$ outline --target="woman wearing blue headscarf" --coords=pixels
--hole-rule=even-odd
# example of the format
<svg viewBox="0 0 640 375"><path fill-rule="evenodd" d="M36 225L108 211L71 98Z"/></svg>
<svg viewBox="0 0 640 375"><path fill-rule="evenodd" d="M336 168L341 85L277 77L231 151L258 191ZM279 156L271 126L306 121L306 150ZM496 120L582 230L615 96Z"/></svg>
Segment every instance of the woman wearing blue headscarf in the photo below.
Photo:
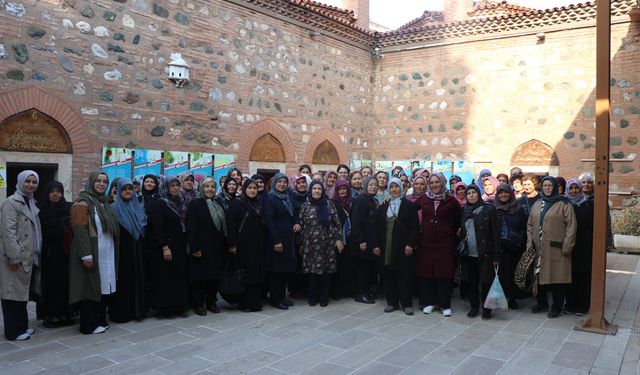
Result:
<svg viewBox="0 0 640 375"><path fill-rule="evenodd" d="M567 286L572 282L571 271L572 266L571 253L574 247L577 229L577 223L573 207L566 197L560 195L557 182L554 177L548 176L542 179L542 191L541 198L532 206L527 227L527 251L536 251L537 259L534 273L537 277L537 305L532 308L532 313L546 312L549 307L547 296L548 291L552 293L553 303L547 317L556 319L562 313Z"/></svg>
<svg viewBox="0 0 640 375"><path fill-rule="evenodd" d="M144 234L147 221L144 207L136 198L132 181L127 178L122 178L118 181L115 200L111 205L119 224L120 230L119 253L119 270L117 282L116 293L110 315L112 321L122 323L134 319L139 320L143 319L148 307L145 291L145 283L147 271L146 266L146 260L144 256Z"/></svg>
<svg viewBox="0 0 640 375"><path fill-rule="evenodd" d="M38 186L39 178L37 172L26 170L19 173L17 179L16 192L5 200L0 208L0 295L3 314L5 338L10 341L17 340L26 340L30 338L34 330L28 328L27 302L29 298L30 289L33 289L32 277L39 267L41 244L41 233L40 222L38 218L38 209L33 195Z"/></svg>
<svg viewBox="0 0 640 375"><path fill-rule="evenodd" d="M286 297L286 279L296 270L296 256L294 232L300 231L300 226L288 194L289 182L287 175L283 173L279 173L274 176L271 190L265 199L263 205L264 219L269 235L269 241L267 245L267 259L266 268L269 273L270 302L273 307L286 311L294 303Z"/></svg>

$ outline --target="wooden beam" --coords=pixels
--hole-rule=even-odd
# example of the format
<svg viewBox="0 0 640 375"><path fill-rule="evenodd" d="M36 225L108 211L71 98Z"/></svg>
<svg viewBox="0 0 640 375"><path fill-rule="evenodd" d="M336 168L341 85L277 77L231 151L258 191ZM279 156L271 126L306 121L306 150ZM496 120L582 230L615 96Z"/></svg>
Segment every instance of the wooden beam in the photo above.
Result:
<svg viewBox="0 0 640 375"><path fill-rule="evenodd" d="M611 27L611 8L610 0L597 0L596 43L596 128L595 179L593 245L592 250L592 277L591 300L589 319L578 323L576 329L606 334L616 334L617 326L609 324L604 317L605 307L605 290L607 243L607 222L609 173L610 109L610 71Z"/></svg>

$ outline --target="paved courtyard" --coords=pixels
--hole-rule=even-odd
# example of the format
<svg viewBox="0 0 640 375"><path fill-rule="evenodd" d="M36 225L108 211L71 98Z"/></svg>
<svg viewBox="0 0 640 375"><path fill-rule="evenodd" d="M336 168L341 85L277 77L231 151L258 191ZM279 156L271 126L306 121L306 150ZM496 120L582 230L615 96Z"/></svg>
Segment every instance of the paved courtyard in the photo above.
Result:
<svg viewBox="0 0 640 375"><path fill-rule="evenodd" d="M609 254L607 281L607 318L620 326L617 336L606 336L573 330L579 318L567 315L551 320L544 314L530 314L533 299L522 301L520 310L494 313L494 319L487 321L466 318L467 304L454 298L454 317L444 319L441 314L406 316L401 312L384 314L382 301L375 305L364 305L345 300L333 302L326 308L311 307L299 300L291 311L283 312L268 307L261 313L241 313L223 305L223 313L175 319L148 319L142 322L114 325L105 334L84 336L79 333L77 327L49 330L34 320L31 325L37 329L31 340L20 342L0 341L0 374L163 374L404 374L589 374L639 374L640 345L638 305L640 301L640 264L637 256Z"/></svg>

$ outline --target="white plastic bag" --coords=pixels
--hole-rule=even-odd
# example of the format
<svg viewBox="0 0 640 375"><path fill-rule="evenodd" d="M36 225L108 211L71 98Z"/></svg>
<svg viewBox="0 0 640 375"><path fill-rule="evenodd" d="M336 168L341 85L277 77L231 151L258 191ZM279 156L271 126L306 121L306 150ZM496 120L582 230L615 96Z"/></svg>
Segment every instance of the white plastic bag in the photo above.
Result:
<svg viewBox="0 0 640 375"><path fill-rule="evenodd" d="M499 281L498 272L498 268L496 265L495 270L495 276L492 284L489 291L486 299L484 303L484 308L495 310L508 310L508 302L505 295L502 287Z"/></svg>

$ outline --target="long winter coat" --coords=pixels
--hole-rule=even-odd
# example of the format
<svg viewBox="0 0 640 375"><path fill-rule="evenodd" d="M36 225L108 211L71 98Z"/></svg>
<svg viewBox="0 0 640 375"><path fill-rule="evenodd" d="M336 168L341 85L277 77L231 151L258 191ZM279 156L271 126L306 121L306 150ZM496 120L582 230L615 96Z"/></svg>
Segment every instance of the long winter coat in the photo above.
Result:
<svg viewBox="0 0 640 375"><path fill-rule="evenodd" d="M569 202L565 201L556 202L547 212L542 223L542 231L540 235L540 221L542 200L538 200L532 207L527 226L527 249L534 249L541 258L541 266L539 280L539 285L556 284L564 284L571 283L571 253L575 244L577 228L577 223L573 207Z"/></svg>
<svg viewBox="0 0 640 375"><path fill-rule="evenodd" d="M593 234L594 206L594 202L591 200L587 200L581 204L573 206L577 222L577 230L575 244L571 255L572 257L572 271L590 273L592 268Z"/></svg>
<svg viewBox="0 0 640 375"><path fill-rule="evenodd" d="M227 251L226 244L226 238L223 232L218 230L215 226L210 214L207 202L202 198L196 198L190 202L187 212L186 221L186 227L190 251L192 254L200 250L202 253L201 257L189 256L189 275L191 280L205 280L220 279L223 273L225 261L225 255Z"/></svg>
<svg viewBox="0 0 640 375"><path fill-rule="evenodd" d="M297 222L297 215L290 214L282 201L270 192L262 202L264 220L269 234L269 238L266 249L267 258L266 267L267 271L277 273L289 273L295 271L296 265L295 237L294 236L293 227ZM274 245L279 243L283 244L283 251L279 253L275 252Z"/></svg>
<svg viewBox="0 0 640 375"><path fill-rule="evenodd" d="M494 274L493 262L499 262L501 250L500 229L500 225L495 207L491 204L485 203L481 203L482 210L474 210L473 219L478 257L478 269L481 283L488 284L492 281ZM461 238L464 238L468 235L464 225L461 226Z"/></svg>
<svg viewBox="0 0 640 375"><path fill-rule="evenodd" d="M368 260L375 260L383 258L373 255L373 249L380 246L380 236L378 223L377 202L376 198L368 194L360 194L353 204L351 214L351 243L356 250L359 257ZM359 250L359 245L366 242L368 248L363 252Z"/></svg>
<svg viewBox="0 0 640 375"><path fill-rule="evenodd" d="M383 249L382 258L385 259L385 253L391 251L391 261L390 266L392 270L412 271L415 269L416 249L418 244L419 232L419 226L417 206L405 198L402 198L397 217L394 221L391 243L391 248L386 249L387 237L386 239L387 211L389 206L389 202L383 203L378 210L378 220L380 239L380 248ZM415 249L411 256L405 256L405 245Z"/></svg>
<svg viewBox="0 0 640 375"><path fill-rule="evenodd" d="M187 258L187 246L186 235L182 230L180 217L169 208L164 200L158 200L152 205L151 214L153 231L152 238L153 246L149 255L151 290L151 306L161 312L175 312L187 307L188 303ZM170 248L173 259L169 262L164 260L163 248L166 244Z"/></svg>
<svg viewBox="0 0 640 375"><path fill-rule="evenodd" d="M436 209L433 200L424 194L415 202L422 211L422 223L416 265L416 276L425 278L448 279L454 279L455 264L453 252L457 241L456 232L460 228L461 218L461 207L453 196L448 195L441 201Z"/></svg>
<svg viewBox="0 0 640 375"><path fill-rule="evenodd" d="M246 276L245 282L248 284L260 284L264 282L266 270L265 271L266 244L268 237L267 230L260 216L254 210L247 207L241 198L232 201L226 214L228 233L228 247L236 246L236 263L239 269L244 269Z"/></svg>
<svg viewBox="0 0 640 375"><path fill-rule="evenodd" d="M0 298L15 301L28 301L33 268L34 240L34 231L38 227L31 219L30 211L22 195L16 192L3 203L0 209ZM12 271L8 268L9 263L14 264L20 263L18 270ZM36 219L39 211L35 204L31 204L31 210L35 210Z"/></svg>
<svg viewBox="0 0 640 375"><path fill-rule="evenodd" d="M303 240L302 251L302 272L314 274L328 274L337 272L337 253L335 244L337 240L343 240L341 230L341 225L336 208L332 202L328 200L329 219L330 225L326 228L320 224L316 206L309 202L305 202L302 206L299 214Z"/></svg>
<svg viewBox="0 0 640 375"><path fill-rule="evenodd" d="M99 268L99 260L98 237L95 220L95 207L86 201L80 200L73 204L70 211L71 215L71 224L73 231L73 239L71 243L69 265L69 303L72 304L84 300L89 300L99 302L101 301L101 284ZM114 236L114 250L115 256L116 278L118 273L119 255L119 237L116 233ZM81 258L90 255L93 257L93 268L86 269Z"/></svg>

